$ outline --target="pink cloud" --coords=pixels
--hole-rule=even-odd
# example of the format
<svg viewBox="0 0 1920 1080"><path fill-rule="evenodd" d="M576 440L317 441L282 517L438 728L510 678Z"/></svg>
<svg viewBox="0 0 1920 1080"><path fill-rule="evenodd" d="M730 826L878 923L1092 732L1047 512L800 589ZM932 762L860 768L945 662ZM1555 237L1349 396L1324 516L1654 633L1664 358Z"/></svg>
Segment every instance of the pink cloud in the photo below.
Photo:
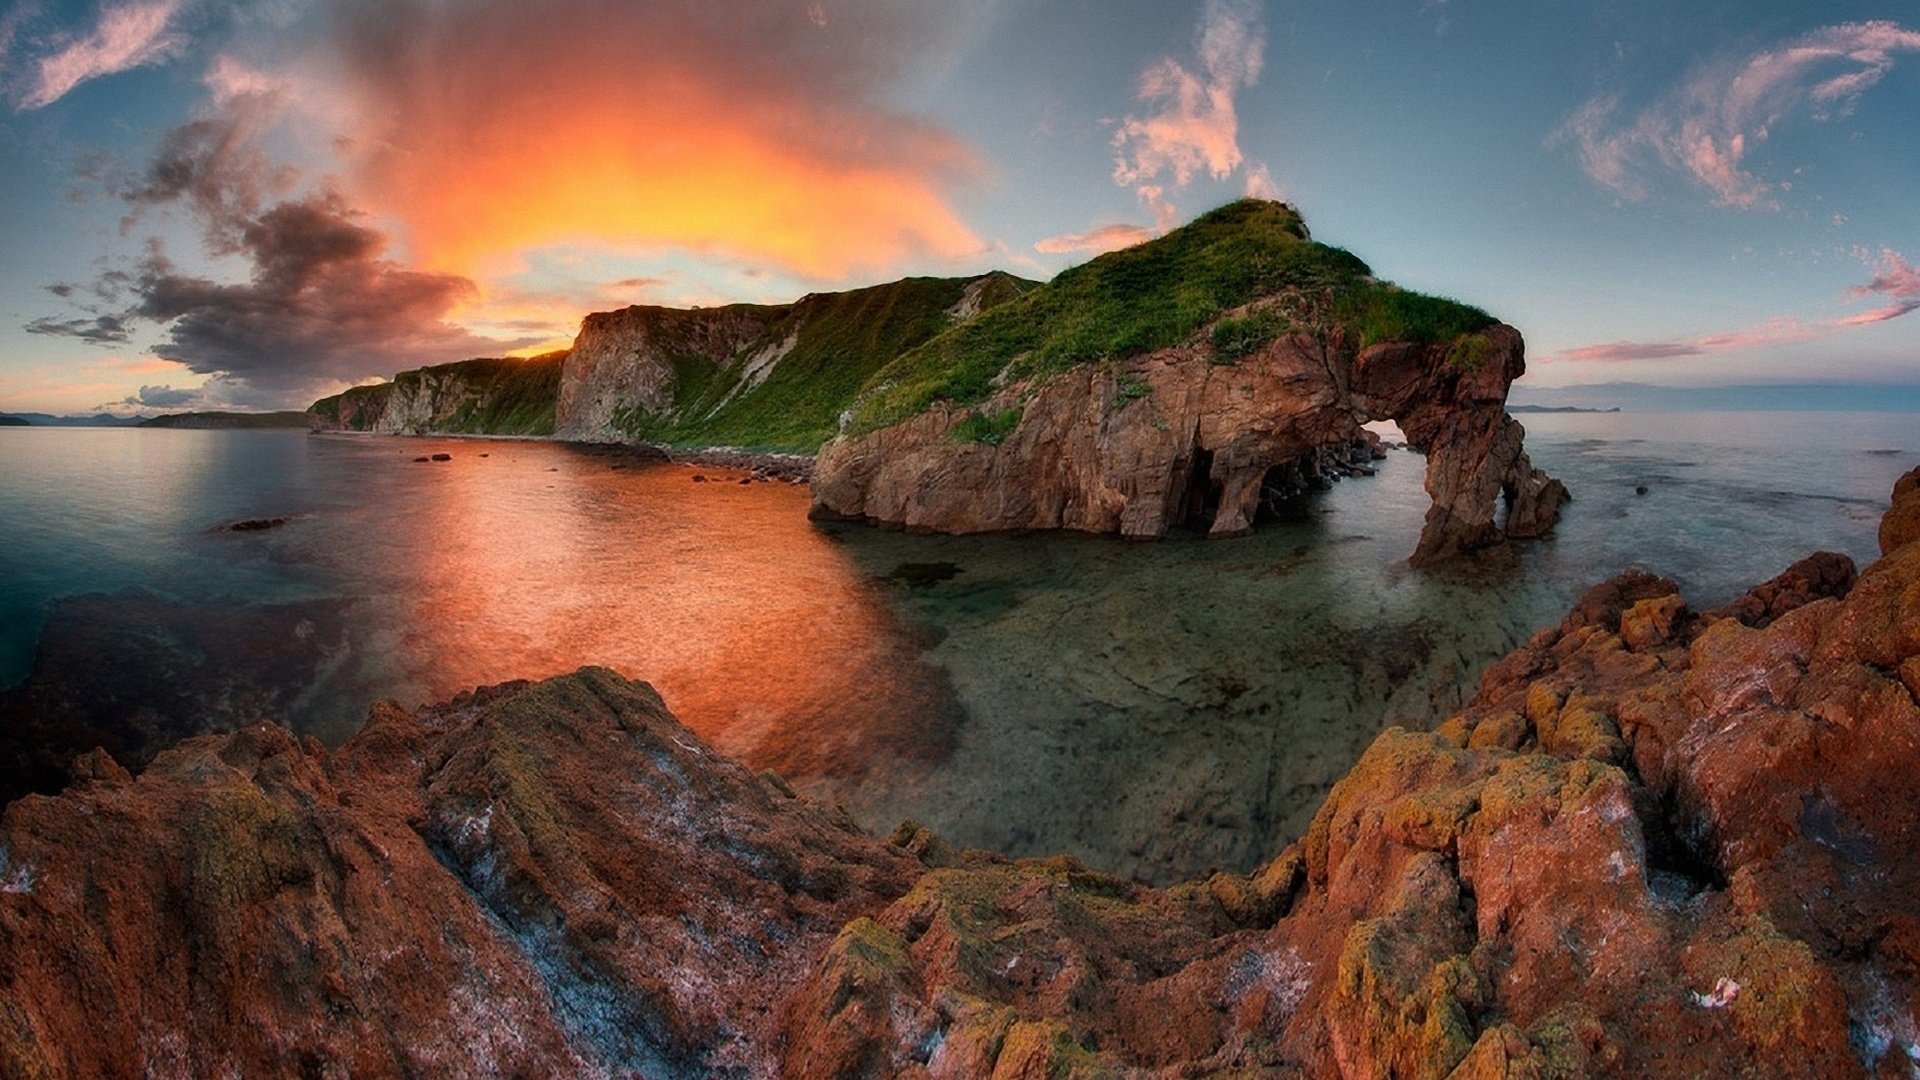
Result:
<svg viewBox="0 0 1920 1080"><path fill-rule="evenodd" d="M1050 254L1080 252L1102 253L1132 246L1152 239L1159 234L1156 230L1134 224L1117 223L1102 225L1083 233L1062 235L1041 239L1034 246L1037 251Z"/></svg>
<svg viewBox="0 0 1920 1080"><path fill-rule="evenodd" d="M1920 298L1838 319L1838 325L1847 326L1856 326L1888 321L1903 316L1920 309Z"/></svg>
<svg viewBox="0 0 1920 1080"><path fill-rule="evenodd" d="M1876 258L1870 258L1869 253L1863 251L1855 252L1875 270L1874 276L1868 283L1852 288L1849 294L1854 296L1885 295L1901 298L1920 298L1920 270L1909 263L1898 253L1890 249L1883 249Z"/></svg>
<svg viewBox="0 0 1920 1080"><path fill-rule="evenodd" d="M1544 358L1548 362L1594 362L1605 363L1664 359L1708 355L1760 346L1810 340L1850 328L1891 321L1920 309L1920 271L1893 250L1883 250L1876 256L1864 251L1857 252L1876 272L1869 282L1846 290L1851 297L1888 296L1896 303L1861 312L1814 321L1784 316L1739 329L1687 339L1659 342L1614 342L1570 349Z"/></svg>
<svg viewBox="0 0 1920 1080"><path fill-rule="evenodd" d="M168 59L185 43L180 36L167 32L170 22L181 7L181 0L154 0L124 4L104 10L93 32L39 59L31 81L14 92L17 110L37 109L54 103L82 82Z"/></svg>
<svg viewBox="0 0 1920 1080"><path fill-rule="evenodd" d="M1859 97L1891 72L1898 54L1920 52L1920 32L1886 20L1824 27L1778 48L1754 54L1743 60L1709 66L1634 117L1623 119L1618 97L1596 97L1577 109L1549 138L1549 144L1570 144L1583 170L1595 181L1624 198L1641 199L1647 195L1646 174L1661 169L1680 174L1711 193L1716 204L1741 209L1778 209L1777 192L1787 189L1756 176L1746 165L1750 152L1792 114L1805 111L1818 120L1849 113Z"/></svg>
<svg viewBox="0 0 1920 1080"><path fill-rule="evenodd" d="M1258 0L1207 0L1199 27L1197 47L1198 72L1170 56L1148 66L1139 78L1138 100L1154 108L1144 115L1129 115L1119 124L1112 141L1115 151L1114 180L1122 186L1132 188L1153 211L1163 231L1177 219L1179 213L1167 198L1167 187L1181 189L1202 173L1223 180L1242 167L1245 159L1238 141L1237 94L1256 83L1264 62L1265 29ZM1264 176L1264 166L1254 166Z"/></svg>
<svg viewBox="0 0 1920 1080"><path fill-rule="evenodd" d="M1685 342L1641 343L1624 341L1583 347L1565 351L1548 358L1554 360L1592 362L1611 362L1629 360L1662 359L1680 356L1699 355L1702 351L1698 346Z"/></svg>

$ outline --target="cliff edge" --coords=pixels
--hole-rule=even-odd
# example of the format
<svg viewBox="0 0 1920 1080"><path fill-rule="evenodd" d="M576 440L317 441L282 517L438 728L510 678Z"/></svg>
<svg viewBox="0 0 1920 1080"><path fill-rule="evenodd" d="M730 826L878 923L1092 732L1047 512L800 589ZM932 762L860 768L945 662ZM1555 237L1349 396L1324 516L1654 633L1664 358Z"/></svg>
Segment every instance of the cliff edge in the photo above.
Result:
<svg viewBox="0 0 1920 1080"><path fill-rule="evenodd" d="M81 758L64 795L23 797L0 814L0 1075L203 1075L1090 1076L1505 1077L1611 1075L1907 1078L1920 1058L1920 663L1920 469L1902 479L1880 535L1884 556L1859 574L1843 555L1813 555L1724 609L1694 612L1669 582L1635 571L1593 588L1564 619L1488 670L1476 699L1432 733L1385 731L1325 802L1305 836L1256 872L1150 890L1063 858L1016 861L950 847L912 824L881 843L845 819L719 757L674 720L651 689L602 670L478 691L415 714L379 705L363 731L332 755L269 724L181 743L133 778L99 751Z"/></svg>
<svg viewBox="0 0 1920 1080"><path fill-rule="evenodd" d="M1365 421L1396 419L1413 447L1428 455L1427 488L1434 500L1414 561L1428 562L1510 538L1540 536L1552 527L1567 490L1527 460L1523 428L1504 411L1508 386L1525 371L1522 337L1477 308L1393 288L1348 252L1313 242L1296 211L1281 203L1244 199L1146 244L1104 255L896 359L872 377L815 464L813 494L816 517L861 519L939 533L1063 528L1157 538L1176 526L1200 527L1213 536L1241 535L1363 441ZM1508 516L1496 527L1497 504L1504 496Z"/></svg>

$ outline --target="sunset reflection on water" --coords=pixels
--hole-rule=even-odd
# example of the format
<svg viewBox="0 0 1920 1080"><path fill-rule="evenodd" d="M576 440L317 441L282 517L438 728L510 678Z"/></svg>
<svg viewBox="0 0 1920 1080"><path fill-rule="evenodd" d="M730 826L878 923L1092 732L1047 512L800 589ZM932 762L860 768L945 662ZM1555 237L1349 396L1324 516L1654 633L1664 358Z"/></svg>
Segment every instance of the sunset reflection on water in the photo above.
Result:
<svg viewBox="0 0 1920 1080"><path fill-rule="evenodd" d="M507 678L537 678L597 663L652 683L682 720L723 752L798 780L813 776L852 779L876 760L937 760L950 744L954 706L938 672L921 661L907 631L888 611L871 580L844 556L833 539L806 522L807 489L777 481L740 485L737 473L643 464L547 445L413 442L339 439L324 454L393 456L392 468L356 470L370 486L341 527L321 529L308 553L362 586L370 575L382 587L367 600L391 640L369 646L391 650L387 673L400 697L432 701ZM415 464L412 455L451 451L452 463Z"/></svg>

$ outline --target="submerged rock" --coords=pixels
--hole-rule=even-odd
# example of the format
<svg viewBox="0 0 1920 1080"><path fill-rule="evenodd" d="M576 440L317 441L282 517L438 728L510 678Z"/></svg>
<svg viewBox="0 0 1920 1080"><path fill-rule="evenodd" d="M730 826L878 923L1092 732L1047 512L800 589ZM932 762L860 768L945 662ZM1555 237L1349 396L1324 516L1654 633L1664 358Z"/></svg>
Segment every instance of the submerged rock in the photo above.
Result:
<svg viewBox="0 0 1920 1080"><path fill-rule="evenodd" d="M1906 539L1858 575L1817 556L1720 612L1694 613L1669 582L1637 571L1595 587L1565 618L1489 669L1476 698L1433 732L1385 731L1325 801L1305 837L1254 872L1149 889L1062 858L1017 861L953 848L911 823L883 843L784 787L721 759L675 722L649 688L600 670L479 691L415 714L380 705L363 732L331 756L267 724L179 745L134 778L101 754L83 757L64 796L20 799L0 819L0 1067L8 1075L325 1071L370 1075L1093 1076L1509 1077L1578 1075L1908 1077L1920 1055L1920 786L1920 538ZM1907 483L1894 508L1909 513L1920 493Z"/></svg>

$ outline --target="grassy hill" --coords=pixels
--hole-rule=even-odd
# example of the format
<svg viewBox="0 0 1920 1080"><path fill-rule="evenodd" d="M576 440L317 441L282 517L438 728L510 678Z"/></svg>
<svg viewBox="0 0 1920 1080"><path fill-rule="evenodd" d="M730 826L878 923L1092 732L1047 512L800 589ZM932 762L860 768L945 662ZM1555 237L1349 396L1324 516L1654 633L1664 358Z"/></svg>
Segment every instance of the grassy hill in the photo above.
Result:
<svg viewBox="0 0 1920 1080"><path fill-rule="evenodd" d="M1450 341L1494 323L1485 311L1449 300L1412 293L1374 279L1366 263L1344 250L1312 241L1298 213L1284 204L1248 199L1219 208L1156 240L1100 256L899 356L877 371L862 390L851 427L856 432L887 426L923 411L936 401L971 403L989 396L997 379L1043 375L1096 360L1119 360L1186 342L1213 324L1203 340L1226 360L1248 353L1281 333L1325 332L1339 324L1361 345L1391 340ZM1292 302L1237 319L1221 320L1222 315L1257 299L1286 293Z"/></svg>
<svg viewBox="0 0 1920 1080"><path fill-rule="evenodd" d="M202 411L156 416L141 422L138 426L146 428L197 429L261 429L304 428L308 426L306 413L298 411L284 411L257 413L214 411Z"/></svg>
<svg viewBox="0 0 1920 1080"><path fill-rule="evenodd" d="M965 315L970 292L975 311L991 310L1037 287L1037 283L997 272L977 280L921 277L846 292L813 294L774 312L765 332L729 357L675 355L676 405L672 411L653 415L631 408L616 415L616 425L631 439L683 446L725 446L810 453L837 431L840 417L874 373L900 355L946 331ZM751 382L752 358L770 352L784 352L760 383Z"/></svg>

